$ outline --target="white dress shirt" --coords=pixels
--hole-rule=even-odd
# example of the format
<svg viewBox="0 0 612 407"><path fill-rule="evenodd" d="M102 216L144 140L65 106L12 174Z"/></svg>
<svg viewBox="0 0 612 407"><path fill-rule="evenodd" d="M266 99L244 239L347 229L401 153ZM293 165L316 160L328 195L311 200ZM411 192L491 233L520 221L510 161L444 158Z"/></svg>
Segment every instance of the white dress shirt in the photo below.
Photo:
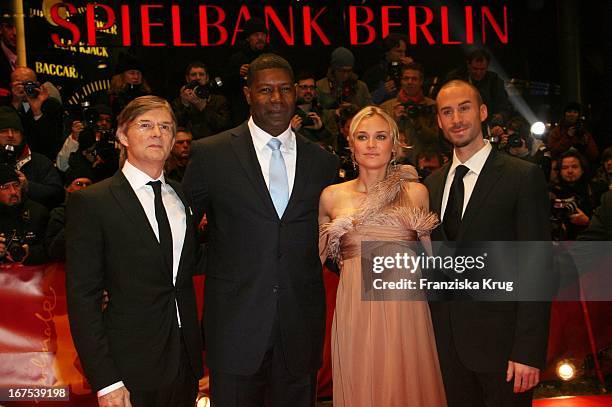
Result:
<svg viewBox="0 0 612 407"><path fill-rule="evenodd" d="M269 189L269 170L272 153L272 149L266 145L273 137L255 124L252 117L250 117L248 123L249 128L255 150L267 188ZM282 143L280 148L287 172L289 198L291 195L294 183L296 168L297 150L296 141L296 137L290 126L285 131L276 137Z"/></svg>
<svg viewBox="0 0 612 407"><path fill-rule="evenodd" d="M77 151L79 147L79 142L73 139L71 135L69 135L65 140L63 145L61 149L58 153L56 159L56 167L60 170L64 172L68 171L69 165L69 158L72 153Z"/></svg>
<svg viewBox="0 0 612 407"><path fill-rule="evenodd" d="M463 178L464 190L464 196L462 212L462 216L464 214L477 181L479 175L488 157L492 150L492 148L488 140L484 140L486 145L484 146L464 163L460 162L455 152L453 154L453 159L446 181L444 189L441 207L441 219L443 220L450 190L454 177L457 166L462 165L466 166L469 170Z"/></svg>
<svg viewBox="0 0 612 407"><path fill-rule="evenodd" d="M134 191L144 210L150 225L158 241L159 241L159 229L155 215L154 194L152 186L146 184L149 182L158 180L162 182L161 190L163 203L169 220L172 235L173 251L172 273L173 277L173 283L175 286L180 259L185 237L186 229L186 217L185 208L182 202L170 185L165 182L163 171L159 179L153 179L149 176L135 167L127 160L122 169L123 174L126 178ZM97 392L97 396L100 397L125 385L120 381L104 388ZM175 303L178 320L180 328L180 317L177 305Z"/></svg>

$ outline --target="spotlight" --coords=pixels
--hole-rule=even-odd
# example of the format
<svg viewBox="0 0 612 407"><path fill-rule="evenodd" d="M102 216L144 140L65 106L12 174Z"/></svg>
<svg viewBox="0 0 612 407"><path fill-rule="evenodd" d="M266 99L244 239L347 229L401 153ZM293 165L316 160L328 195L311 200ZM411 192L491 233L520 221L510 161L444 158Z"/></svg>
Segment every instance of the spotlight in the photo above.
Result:
<svg viewBox="0 0 612 407"><path fill-rule="evenodd" d="M540 121L538 121L533 123L530 130L532 134L537 136L541 136L545 133L546 129L546 124Z"/></svg>
<svg viewBox="0 0 612 407"><path fill-rule="evenodd" d="M198 397L196 403L196 407L209 407L211 406L209 398L203 395Z"/></svg>
<svg viewBox="0 0 612 407"><path fill-rule="evenodd" d="M561 361L557 366L556 372L558 377L564 381L568 381L572 379L576 376L576 369L574 365L570 362L568 361Z"/></svg>

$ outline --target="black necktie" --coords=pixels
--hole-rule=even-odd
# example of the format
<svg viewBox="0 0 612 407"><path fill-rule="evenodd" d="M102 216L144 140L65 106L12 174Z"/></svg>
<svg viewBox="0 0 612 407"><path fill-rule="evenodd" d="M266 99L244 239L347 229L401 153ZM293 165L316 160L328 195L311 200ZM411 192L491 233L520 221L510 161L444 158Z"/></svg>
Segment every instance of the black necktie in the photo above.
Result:
<svg viewBox="0 0 612 407"><path fill-rule="evenodd" d="M157 221L159 234L159 241L162 252L171 272L173 271L173 252L172 235L169 220L163 204L161 192L161 181L151 181L146 184L150 185L153 189L154 193L155 216Z"/></svg>
<svg viewBox="0 0 612 407"><path fill-rule="evenodd" d="M443 222L444 229L449 240L455 241L461 224L464 199L464 188L463 179L469 170L466 166L460 165L456 168L445 211Z"/></svg>

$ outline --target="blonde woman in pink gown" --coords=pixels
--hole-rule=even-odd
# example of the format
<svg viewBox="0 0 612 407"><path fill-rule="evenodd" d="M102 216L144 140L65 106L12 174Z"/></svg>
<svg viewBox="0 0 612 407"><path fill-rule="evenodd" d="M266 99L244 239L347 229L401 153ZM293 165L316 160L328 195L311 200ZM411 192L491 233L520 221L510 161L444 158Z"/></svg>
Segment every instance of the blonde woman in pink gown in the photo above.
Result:
<svg viewBox="0 0 612 407"><path fill-rule="evenodd" d="M383 300L371 301L362 299L361 241L384 241L390 255L418 240L429 245L429 232L437 225L437 217L428 211L428 191L420 182L413 166L394 167L391 163L399 148L398 130L394 121L381 109L371 106L363 109L353 118L349 133L349 143L355 161L359 167L358 179L327 187L321 194L319 214L322 259L330 257L339 263L341 269L332 332L333 407L446 407L446 401L428 305L423 293L413 293L413 301L401 300L392 292Z"/></svg>

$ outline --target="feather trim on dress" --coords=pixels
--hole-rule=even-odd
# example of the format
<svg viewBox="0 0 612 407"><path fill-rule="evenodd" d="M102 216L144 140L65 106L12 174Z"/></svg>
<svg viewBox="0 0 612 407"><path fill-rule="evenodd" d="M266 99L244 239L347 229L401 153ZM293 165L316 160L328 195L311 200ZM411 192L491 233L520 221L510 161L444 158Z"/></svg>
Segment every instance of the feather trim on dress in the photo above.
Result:
<svg viewBox="0 0 612 407"><path fill-rule="evenodd" d="M418 236L428 235L439 223L437 215L422 208L413 206L410 202L405 202L401 193L404 189L409 187L409 182L418 182L418 174L413 166L403 165L389 173L385 179L376 184L369 193L358 211L353 214L336 218L332 221L320 226L320 240L325 246L324 250L329 258L337 262L342 261L341 244L342 237L359 225L395 226L416 231Z"/></svg>

